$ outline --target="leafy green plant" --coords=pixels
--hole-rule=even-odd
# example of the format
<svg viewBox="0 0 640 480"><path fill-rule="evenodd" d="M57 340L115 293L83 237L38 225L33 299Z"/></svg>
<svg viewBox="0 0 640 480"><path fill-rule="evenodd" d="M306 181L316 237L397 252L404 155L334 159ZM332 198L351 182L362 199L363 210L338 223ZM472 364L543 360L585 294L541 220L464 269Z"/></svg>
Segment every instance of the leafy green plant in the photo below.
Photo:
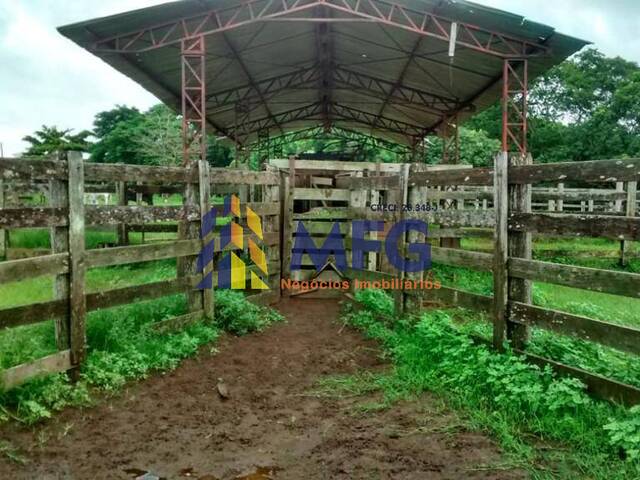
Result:
<svg viewBox="0 0 640 480"><path fill-rule="evenodd" d="M258 306L248 301L242 292L226 289L222 289L215 292L216 304L216 320L218 325L224 330L236 335L244 335L256 331L261 331L274 322L282 321L284 319L279 313L272 309Z"/></svg>
<svg viewBox="0 0 640 480"><path fill-rule="evenodd" d="M432 310L413 318L390 319L373 307L350 311L343 316L345 321L381 343L394 365L392 372L375 378L375 384L384 391L387 402L428 391L442 395L450 405L466 413L469 423L477 428L490 430L506 449L519 456L526 456L531 465L539 464L541 456L553 462L558 471L567 471L561 478L576 478L576 471L589 472L589 478L637 478L640 473L640 459L637 454L640 443L640 418L638 409L627 410L619 406L595 400L586 394L584 385L576 379L557 377L550 368L542 368L528 363L512 352L497 352L482 344L476 343L459 328L453 317L457 311ZM554 442L554 452L536 449L535 442ZM548 476L536 470L536 478L559 478L554 475ZM628 462L619 462L619 452L625 452ZM343 380L340 385L352 385L349 381ZM534 435L534 446L529 445Z"/></svg>
<svg viewBox="0 0 640 480"><path fill-rule="evenodd" d="M603 428L609 432L609 443L613 446L619 448L629 460L640 460L640 404L629 409L627 418L621 419L610 418L611 422L605 425Z"/></svg>

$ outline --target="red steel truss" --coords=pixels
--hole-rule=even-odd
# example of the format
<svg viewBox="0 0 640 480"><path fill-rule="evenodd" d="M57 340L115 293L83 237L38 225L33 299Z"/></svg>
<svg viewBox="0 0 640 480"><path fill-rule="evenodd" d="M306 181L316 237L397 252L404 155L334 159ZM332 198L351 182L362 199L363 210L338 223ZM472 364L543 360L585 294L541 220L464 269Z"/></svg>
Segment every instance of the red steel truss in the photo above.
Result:
<svg viewBox="0 0 640 480"><path fill-rule="evenodd" d="M205 66L205 46L204 37L200 36L194 39L183 40L181 47L182 81L182 126L183 148L183 166L196 165L198 160L206 158L206 111L205 107L206 95Z"/></svg>
<svg viewBox="0 0 640 480"><path fill-rule="evenodd" d="M503 76L502 109L502 150L506 152L513 152L523 155L527 154L527 131L528 71L528 63L526 59L508 59L504 61Z"/></svg>
<svg viewBox="0 0 640 480"><path fill-rule="evenodd" d="M459 22L428 12L417 10L388 0L251 0L235 5L209 11L116 36L96 41L92 48L94 52L139 53L179 43L183 40L226 31L256 22L279 19L322 22L343 21L371 21L399 28L450 43L452 31L457 32L453 39L457 46L466 48L502 58L525 58L544 54L548 51L545 46L496 31L485 29L469 23ZM342 12L343 17L330 19L327 15L316 17L294 17L298 13L316 10L320 8L326 11Z"/></svg>

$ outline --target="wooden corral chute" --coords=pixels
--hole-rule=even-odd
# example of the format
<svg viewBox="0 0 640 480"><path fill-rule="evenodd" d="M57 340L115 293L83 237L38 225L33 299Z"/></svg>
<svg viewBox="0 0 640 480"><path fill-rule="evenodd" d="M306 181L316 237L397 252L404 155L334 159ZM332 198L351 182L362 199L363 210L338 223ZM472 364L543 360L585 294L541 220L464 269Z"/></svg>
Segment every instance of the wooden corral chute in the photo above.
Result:
<svg viewBox="0 0 640 480"><path fill-rule="evenodd" d="M191 321L214 316L213 289L193 290L207 272L197 272L196 258L208 240L201 238L202 218L213 208L212 194L235 193L262 218L271 291L252 296L257 303L279 300L281 278L313 278L313 268L290 272L290 263L297 222L304 222L312 235L323 236L330 222L339 221L347 250L351 250L350 219L373 219L388 223L416 217L432 225L426 239L411 233L400 241L401 252L409 242L430 240L433 262L493 272L493 295L479 295L452 288L395 291L397 313L420 309L427 301L485 312L492 319L495 348L502 348L505 340L533 361L581 378L596 396L640 404L640 389L525 352L530 328L547 329L639 355L640 330L535 306L530 295L532 280L640 298L639 274L562 265L531 259L531 234L605 237L623 242L640 240L636 192L640 163L637 159L534 165L526 146L528 82L577 51L587 43L518 16L463 1L369 0L364 1L320 0L181 1L63 27L59 31L143 86L182 115L184 143L183 167L156 167L92 164L72 152L62 158L44 160L0 159L0 231L30 227L51 229L52 250L42 256L0 262L0 282L13 282L44 275L55 276L54 300L0 310L0 329L56 319L58 354L4 370L0 378L7 389L42 373L77 370L85 357L86 312L181 293L188 298L189 312L156 325L160 329L178 328ZM322 132L359 137L414 160L426 134L438 134L443 140L443 165L429 166L412 162L396 163L302 160L276 155L284 142ZM466 118L502 100L502 148L491 168L459 166L457 128ZM86 269L167 258L178 258L178 278L100 292L86 292ZM208 134L234 144L241 167L252 149L264 148L268 158L261 171L210 168L204 154ZM415 279L424 275L399 273L386 264L384 256L369 253L365 270L341 272L348 278L374 281ZM118 230L118 246L87 251L83 239L88 226L105 225ZM17 184L45 190L47 205L25 206L6 201ZM459 250L456 238L489 232L494 240L494 253ZM127 232L177 233L177 237L158 243L127 246ZM180 193L182 206L144 204L144 194ZM117 205L85 205L85 193L115 192ZM431 205L429 209L374 211L370 205L380 203ZM128 195L136 195L136 203L130 206ZM226 249L217 242L214 254Z"/></svg>

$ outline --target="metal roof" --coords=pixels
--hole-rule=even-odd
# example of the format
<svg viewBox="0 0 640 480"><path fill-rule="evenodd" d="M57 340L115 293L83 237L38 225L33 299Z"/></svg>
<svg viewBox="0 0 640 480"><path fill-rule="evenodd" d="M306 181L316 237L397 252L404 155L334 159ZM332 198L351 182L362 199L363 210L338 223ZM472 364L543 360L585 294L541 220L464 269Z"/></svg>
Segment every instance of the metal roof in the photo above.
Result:
<svg viewBox="0 0 640 480"><path fill-rule="evenodd" d="M184 0L60 27L59 32L96 55L180 112L181 98L181 39L206 33L206 60L207 122L212 132L247 144L262 135L277 136L285 132L322 125L332 125L406 144L440 127L443 118L457 113L459 122L500 99L504 58L526 56L529 60L528 74L530 80L567 58L589 42L557 33L552 27L529 21L521 16L463 1L435 0ZM449 56L453 29L457 28L453 57Z"/></svg>

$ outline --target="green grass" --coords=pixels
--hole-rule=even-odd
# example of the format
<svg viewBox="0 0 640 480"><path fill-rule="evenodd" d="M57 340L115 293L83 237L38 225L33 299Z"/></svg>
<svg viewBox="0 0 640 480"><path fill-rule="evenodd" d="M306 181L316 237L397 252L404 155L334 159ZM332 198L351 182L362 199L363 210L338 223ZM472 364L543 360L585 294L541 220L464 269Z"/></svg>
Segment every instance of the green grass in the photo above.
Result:
<svg viewBox="0 0 640 480"><path fill-rule="evenodd" d="M454 320L453 311L430 311L415 317L393 318L390 298L382 291L362 290L355 296L366 308L358 311L347 311L344 318L347 323L364 331L366 335L379 341L394 367L390 372L365 374L331 379L320 384L320 391L326 395L333 391L343 395L355 396L376 389L384 392L384 400L377 406L366 405L366 409L384 407L399 399L410 397L425 391L435 392L462 415L467 427L488 432L496 438L508 454L508 463L526 467L535 479L565 478L634 479L640 475L640 406L630 410L590 398L585 392L585 388L578 380L556 377L551 370L528 364L510 352L498 353L483 345L476 344L461 330Z"/></svg>
<svg viewBox="0 0 640 480"><path fill-rule="evenodd" d="M95 391L117 392L126 382L146 377L153 371L165 371L175 368L181 360L196 353L199 347L214 341L223 329L237 335L263 330L273 322L281 321L282 317L271 309L256 306L248 302L242 292L216 291L216 320L213 324L201 321L175 333L160 334L151 329L151 324L186 313L185 297L180 295L89 313L87 323L88 358L81 368L81 380L72 386L65 374L51 375L33 380L22 386L0 394L0 422L12 419L26 423L33 423L48 417L65 406L90 404ZM0 368L5 368L39 358L56 351L53 320L0 331ZM175 267L168 260L127 267L116 267L94 271L88 282L94 289L113 288L127 284L139 284L175 276ZM12 304L14 300L1 296L5 304ZM51 291L39 293L46 299ZM31 290L26 296L35 292Z"/></svg>

